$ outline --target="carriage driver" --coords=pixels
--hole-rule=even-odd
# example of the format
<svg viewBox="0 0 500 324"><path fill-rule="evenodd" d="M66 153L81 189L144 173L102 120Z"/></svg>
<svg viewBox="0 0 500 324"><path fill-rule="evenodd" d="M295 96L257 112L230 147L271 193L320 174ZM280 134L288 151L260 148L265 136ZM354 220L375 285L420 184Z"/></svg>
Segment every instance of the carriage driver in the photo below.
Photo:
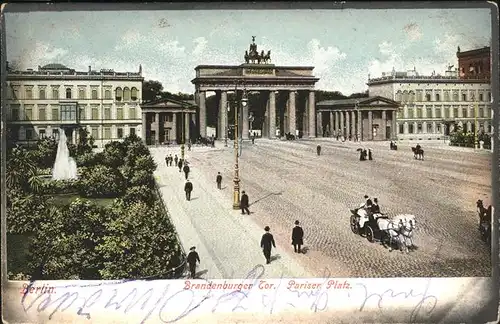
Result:
<svg viewBox="0 0 500 324"><path fill-rule="evenodd" d="M421 149L420 143L419 145L417 142L416 149L418 151L422 150Z"/></svg>

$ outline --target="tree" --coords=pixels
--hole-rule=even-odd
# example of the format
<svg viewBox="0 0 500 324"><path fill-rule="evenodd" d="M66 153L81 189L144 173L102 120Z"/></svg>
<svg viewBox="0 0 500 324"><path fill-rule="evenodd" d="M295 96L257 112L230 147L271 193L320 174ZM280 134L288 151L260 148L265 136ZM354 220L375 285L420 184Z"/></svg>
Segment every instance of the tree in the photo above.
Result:
<svg viewBox="0 0 500 324"><path fill-rule="evenodd" d="M103 152L103 156L104 160L103 163L107 166L114 168L117 168L123 165L124 161L123 158L126 152L125 149L126 149L125 145L121 142L113 141L107 144L106 144Z"/></svg>
<svg viewBox="0 0 500 324"><path fill-rule="evenodd" d="M34 158L36 162L38 167L43 169L52 168L55 162L56 157L57 153L57 148L58 144L54 138L45 137L37 141L37 149L33 152Z"/></svg>
<svg viewBox="0 0 500 324"><path fill-rule="evenodd" d="M348 98L365 98L369 96L369 94L368 90L367 90L363 92L353 93L351 95L350 94Z"/></svg>
<svg viewBox="0 0 500 324"><path fill-rule="evenodd" d="M316 93L316 101L319 102L325 100L337 100L346 99L347 97L340 92L338 91L329 91L317 90Z"/></svg>
<svg viewBox="0 0 500 324"><path fill-rule="evenodd" d="M79 193L84 197L89 197L104 198L102 197L113 198L118 197L122 195L126 184L125 180L121 172L117 169L102 165L98 165L88 168L82 169L80 180Z"/></svg>
<svg viewBox="0 0 500 324"><path fill-rule="evenodd" d="M21 147L16 147L9 152L7 160L6 179L7 188L13 190L20 190L26 192L38 192L42 182L37 173L37 166L34 160L34 153L27 150Z"/></svg>
<svg viewBox="0 0 500 324"><path fill-rule="evenodd" d="M142 93L142 98L143 102L147 102L156 100L157 99L161 98L162 94L163 87L161 83L158 81L152 80L148 80L143 82Z"/></svg>

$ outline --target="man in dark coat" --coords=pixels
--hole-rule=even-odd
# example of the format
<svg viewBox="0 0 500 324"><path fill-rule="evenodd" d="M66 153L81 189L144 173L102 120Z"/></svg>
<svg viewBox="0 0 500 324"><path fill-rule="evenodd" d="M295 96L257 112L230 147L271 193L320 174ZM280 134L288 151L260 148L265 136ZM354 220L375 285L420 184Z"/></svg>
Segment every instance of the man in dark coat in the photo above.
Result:
<svg viewBox="0 0 500 324"><path fill-rule="evenodd" d="M303 244L303 238L304 234L303 229L299 226L299 222L297 219L295 222L295 226L292 231L292 244L294 247L294 252L297 253L301 253L301 247Z"/></svg>
<svg viewBox="0 0 500 324"><path fill-rule="evenodd" d="M178 169L179 167L179 172L183 171L182 170L183 163L183 159L179 159L178 164L177 162Z"/></svg>
<svg viewBox="0 0 500 324"><path fill-rule="evenodd" d="M373 160L372 156L372 152L370 148L368 151L368 160Z"/></svg>
<svg viewBox="0 0 500 324"><path fill-rule="evenodd" d="M222 176L220 172L218 172L216 179L217 187L220 191L221 188Z"/></svg>
<svg viewBox="0 0 500 324"><path fill-rule="evenodd" d="M190 170L189 166L186 163L183 168L183 170L185 174L185 178L187 181L188 177Z"/></svg>
<svg viewBox="0 0 500 324"><path fill-rule="evenodd" d="M374 198L373 203L371 209L372 213L375 214L380 213L380 209L378 203L378 199L376 198Z"/></svg>
<svg viewBox="0 0 500 324"><path fill-rule="evenodd" d="M191 279L194 279L196 275L196 262L202 263L201 262L198 254L195 250L195 248L194 246L190 248L190 251L187 257L187 262L188 264L191 277Z"/></svg>
<svg viewBox="0 0 500 324"><path fill-rule="evenodd" d="M245 191L242 191L242 195L240 201L240 207L243 215L244 213L245 215L245 210L249 216L250 214L250 212L248 208L249 206L249 198Z"/></svg>
<svg viewBox="0 0 500 324"><path fill-rule="evenodd" d="M169 164L169 156L167 156L169 155L165 156L165 161L167 167Z"/></svg>
<svg viewBox="0 0 500 324"><path fill-rule="evenodd" d="M193 191L193 187L192 183L188 180L187 179L184 189L186 196L187 201L190 201L191 197L191 192Z"/></svg>
<svg viewBox="0 0 500 324"><path fill-rule="evenodd" d="M272 234L268 232L270 231L270 230L269 226L264 227L266 233L264 233L261 239L261 243L260 243L262 250L263 248L263 253L266 259L266 263L269 264L271 261L271 251L272 247L276 248L275 242Z"/></svg>
<svg viewBox="0 0 500 324"><path fill-rule="evenodd" d="M179 159L177 155L175 155L174 162L175 162L175 166L178 166L178 163Z"/></svg>
<svg viewBox="0 0 500 324"><path fill-rule="evenodd" d="M317 145L317 155L320 156L321 152L321 146L319 145Z"/></svg>

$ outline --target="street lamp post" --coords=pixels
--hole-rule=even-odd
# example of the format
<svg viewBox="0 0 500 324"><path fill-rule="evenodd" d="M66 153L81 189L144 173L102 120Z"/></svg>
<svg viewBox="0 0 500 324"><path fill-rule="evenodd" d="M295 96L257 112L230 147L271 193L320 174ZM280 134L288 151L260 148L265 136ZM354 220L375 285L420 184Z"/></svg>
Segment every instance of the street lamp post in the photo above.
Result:
<svg viewBox="0 0 500 324"><path fill-rule="evenodd" d="M181 159L184 160L185 156L185 124L184 126L185 118L185 111L183 108L181 116L181 133L182 138L181 147Z"/></svg>
<svg viewBox="0 0 500 324"><path fill-rule="evenodd" d="M358 143L360 140L361 142L360 133L360 127L359 127L362 123L360 122L363 122L358 120L356 124L356 135ZM359 117L359 102L357 99L355 102L355 107L356 117L360 118Z"/></svg>
<svg viewBox="0 0 500 324"><path fill-rule="evenodd" d="M229 118L228 118L230 110L230 101L227 101L226 105L227 107L227 111L225 123L225 133L224 146L227 147L228 147L228 131Z"/></svg>
<svg viewBox="0 0 500 324"><path fill-rule="evenodd" d="M235 108L234 143L234 147L235 163L233 185L234 183L233 194L233 209L238 210L240 207L240 187L239 182L240 184L239 171L239 144L238 139L239 135L238 114L239 106L238 101ZM242 97L241 102L242 107L246 107L248 100L246 96L246 90L243 86L243 93ZM237 97L237 83L235 86L235 93Z"/></svg>
<svg viewBox="0 0 500 324"><path fill-rule="evenodd" d="M474 141L475 149L479 148L478 147L478 124L477 119L478 109L477 100L476 102L474 97L473 100L474 98Z"/></svg>

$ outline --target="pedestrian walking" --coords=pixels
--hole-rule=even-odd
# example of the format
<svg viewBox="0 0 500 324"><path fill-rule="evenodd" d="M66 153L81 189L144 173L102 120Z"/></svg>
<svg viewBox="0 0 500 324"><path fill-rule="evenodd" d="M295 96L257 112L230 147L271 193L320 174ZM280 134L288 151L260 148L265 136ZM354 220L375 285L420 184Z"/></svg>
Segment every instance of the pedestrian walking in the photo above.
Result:
<svg viewBox="0 0 500 324"><path fill-rule="evenodd" d="M179 159L177 155L175 155L174 162L175 162L175 166L179 165L178 164Z"/></svg>
<svg viewBox="0 0 500 324"><path fill-rule="evenodd" d="M187 257L187 261L189 268L191 279L194 279L196 276L196 262L201 263L198 253L194 250L196 249L194 246L190 248L190 251Z"/></svg>
<svg viewBox="0 0 500 324"><path fill-rule="evenodd" d="M169 164L169 156L167 156L169 155L165 156L165 161L167 167Z"/></svg>
<svg viewBox="0 0 500 324"><path fill-rule="evenodd" d="M370 149L368 149L368 160L373 160L372 155L372 150Z"/></svg>
<svg viewBox="0 0 500 324"><path fill-rule="evenodd" d="M217 187L220 191L221 189L222 176L220 172L218 172L216 179Z"/></svg>
<svg viewBox="0 0 500 324"><path fill-rule="evenodd" d="M244 216L245 210L249 216L250 214L250 212L248 208L249 206L249 198L245 191L242 191L242 195L240 200L240 204L241 212Z"/></svg>
<svg viewBox="0 0 500 324"><path fill-rule="evenodd" d="M173 159L172 154L170 154L169 159L169 166L172 166Z"/></svg>
<svg viewBox="0 0 500 324"><path fill-rule="evenodd" d="M190 170L189 166L187 164L186 162L183 168L184 174L185 174L185 178L187 181L188 177Z"/></svg>
<svg viewBox="0 0 500 324"><path fill-rule="evenodd" d="M295 222L295 226L292 231L292 244L294 247L294 252L297 253L301 253L301 247L303 244L303 238L304 234L303 229L299 226L299 222L297 219Z"/></svg>
<svg viewBox="0 0 500 324"><path fill-rule="evenodd" d="M276 248L275 242L272 234L268 232L271 230L270 229L268 225L264 228L265 232L261 238L261 242L260 244L263 251L263 253L266 259L266 264L269 264L271 261L271 251L272 247Z"/></svg>
<svg viewBox="0 0 500 324"><path fill-rule="evenodd" d="M191 140L189 140L188 145L188 151L192 151L191 150L192 143Z"/></svg>
<svg viewBox="0 0 500 324"><path fill-rule="evenodd" d="M193 190L193 186L191 182L190 182L188 178L185 184L184 189L186 196L186 200L189 201L191 200L191 193Z"/></svg>
<svg viewBox="0 0 500 324"><path fill-rule="evenodd" d="M252 144L256 143L255 142L256 133L254 132L252 135Z"/></svg>
<svg viewBox="0 0 500 324"><path fill-rule="evenodd" d="M179 161L177 165L179 169L179 173L180 172L182 171L183 161L182 159L179 159Z"/></svg>
<svg viewBox="0 0 500 324"><path fill-rule="evenodd" d="M321 152L321 145L317 145L317 155L320 156Z"/></svg>

